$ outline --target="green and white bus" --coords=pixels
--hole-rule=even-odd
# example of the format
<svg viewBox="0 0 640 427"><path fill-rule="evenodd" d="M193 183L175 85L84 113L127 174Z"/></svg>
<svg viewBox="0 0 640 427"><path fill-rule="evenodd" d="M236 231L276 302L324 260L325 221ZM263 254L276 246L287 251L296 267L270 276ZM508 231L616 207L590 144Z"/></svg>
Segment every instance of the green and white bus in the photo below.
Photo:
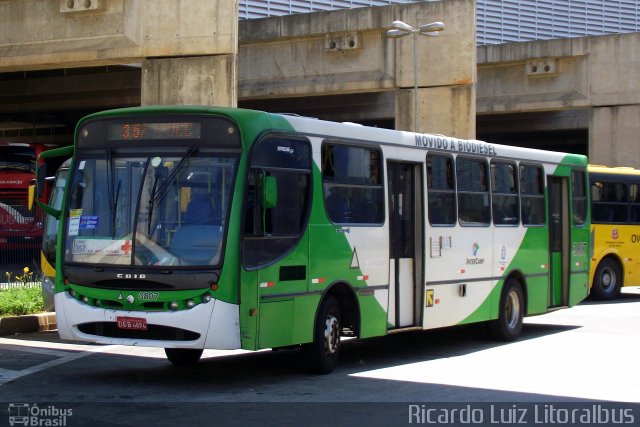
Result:
<svg viewBox="0 0 640 427"><path fill-rule="evenodd" d="M314 372L327 373L336 366L342 337L374 337L402 331L428 329L486 321L497 338L513 341L521 333L523 317L577 304L589 293L589 255L590 219L585 156L512 147L435 135L396 131L243 109L180 106L119 109L90 115L78 122L74 147L46 152L40 156L74 155L61 211L43 204L43 209L60 219L56 256L55 303L59 333L63 339L88 342L163 347L172 363L193 363L200 359L203 349L257 349L301 346Z"/></svg>

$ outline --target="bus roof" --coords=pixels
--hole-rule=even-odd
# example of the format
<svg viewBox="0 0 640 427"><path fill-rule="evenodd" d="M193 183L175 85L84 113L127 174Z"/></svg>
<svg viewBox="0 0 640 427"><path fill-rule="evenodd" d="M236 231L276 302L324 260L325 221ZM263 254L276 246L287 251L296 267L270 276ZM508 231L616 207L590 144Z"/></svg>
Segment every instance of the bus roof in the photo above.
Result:
<svg viewBox="0 0 640 427"><path fill-rule="evenodd" d="M110 110L92 114L79 121L78 126L89 120L100 118L136 115L204 114L219 115L233 119L241 128L252 128L252 133L257 135L267 130L296 131L307 135L366 143L401 146L459 154L467 154L501 158L507 158L579 165L587 166L587 156L568 153L524 148L490 143L477 140L468 140L436 134L418 133L370 127L352 123L340 123L293 115L273 113L237 108L204 106L145 106Z"/></svg>
<svg viewBox="0 0 640 427"><path fill-rule="evenodd" d="M632 175L636 176L640 175L640 170L632 167L611 167L602 165L588 164L588 171L591 173L596 173L614 175Z"/></svg>

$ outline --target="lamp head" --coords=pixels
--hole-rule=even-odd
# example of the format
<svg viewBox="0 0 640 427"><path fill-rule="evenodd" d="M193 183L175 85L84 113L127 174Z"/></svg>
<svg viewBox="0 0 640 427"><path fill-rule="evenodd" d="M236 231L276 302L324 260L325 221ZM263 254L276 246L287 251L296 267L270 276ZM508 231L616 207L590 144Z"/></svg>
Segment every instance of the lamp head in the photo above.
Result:
<svg viewBox="0 0 640 427"><path fill-rule="evenodd" d="M431 23L420 26L419 31L421 35L432 35L436 36L439 32L444 30L446 28L445 27L444 23L440 22L434 22L432 23Z"/></svg>

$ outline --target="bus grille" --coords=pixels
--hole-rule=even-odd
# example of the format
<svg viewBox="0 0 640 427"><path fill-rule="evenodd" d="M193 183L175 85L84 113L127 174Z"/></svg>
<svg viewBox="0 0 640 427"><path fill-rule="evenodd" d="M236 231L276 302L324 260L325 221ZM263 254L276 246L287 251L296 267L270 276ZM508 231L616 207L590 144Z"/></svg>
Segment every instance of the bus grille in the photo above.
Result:
<svg viewBox="0 0 640 427"><path fill-rule="evenodd" d="M161 325L157 325L149 324L146 331L119 329L116 322L91 322L78 325L78 329L82 332L91 335L116 338L154 340L177 341L194 341L200 338L200 334L190 331L178 328Z"/></svg>

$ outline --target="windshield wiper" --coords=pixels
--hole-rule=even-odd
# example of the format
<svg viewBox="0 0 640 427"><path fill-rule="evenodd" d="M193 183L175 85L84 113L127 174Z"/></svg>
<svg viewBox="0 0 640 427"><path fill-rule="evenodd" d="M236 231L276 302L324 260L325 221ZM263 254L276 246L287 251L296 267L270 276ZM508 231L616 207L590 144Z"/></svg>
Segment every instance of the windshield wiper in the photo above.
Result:
<svg viewBox="0 0 640 427"><path fill-rule="evenodd" d="M161 200L169 189L169 185L176 176L179 171L185 163L197 150L195 147L189 147L186 154L183 156L175 167L158 188L157 183L160 175L156 173L151 195L148 203L149 207L148 230L147 234L150 235L152 226L153 209L157 201Z"/></svg>
<svg viewBox="0 0 640 427"><path fill-rule="evenodd" d="M121 181L119 178L116 188L115 196L114 200L112 204L112 238L115 239L116 229L117 208L119 199L118 199L121 186Z"/></svg>
<svg viewBox="0 0 640 427"><path fill-rule="evenodd" d="M114 181L116 174L114 170L113 165L112 151L108 149L107 154L107 178L108 192L110 212L110 227L112 239L115 239L116 229L116 222L117 212L118 198L121 182L120 180L118 181L117 188L115 192L115 198L113 191Z"/></svg>

